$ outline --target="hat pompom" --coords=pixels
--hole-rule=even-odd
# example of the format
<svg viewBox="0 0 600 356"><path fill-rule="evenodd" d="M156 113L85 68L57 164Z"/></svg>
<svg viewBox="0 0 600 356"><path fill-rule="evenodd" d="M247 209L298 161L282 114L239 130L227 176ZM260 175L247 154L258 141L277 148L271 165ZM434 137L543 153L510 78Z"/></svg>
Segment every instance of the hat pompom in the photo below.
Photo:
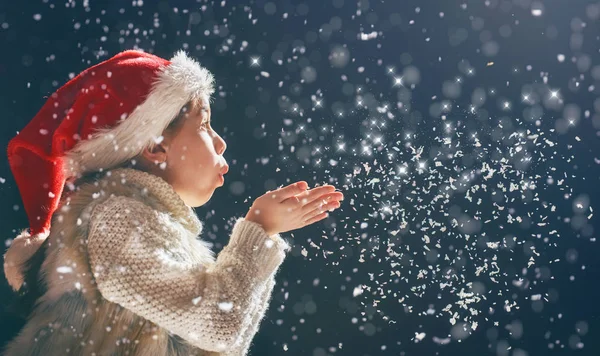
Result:
<svg viewBox="0 0 600 356"><path fill-rule="evenodd" d="M5 276L10 286L16 291L20 289L24 282L25 271L24 270L25 265L30 258L37 252L48 236L48 233L40 233L32 235L25 230L15 238L4 255L4 270Z"/></svg>

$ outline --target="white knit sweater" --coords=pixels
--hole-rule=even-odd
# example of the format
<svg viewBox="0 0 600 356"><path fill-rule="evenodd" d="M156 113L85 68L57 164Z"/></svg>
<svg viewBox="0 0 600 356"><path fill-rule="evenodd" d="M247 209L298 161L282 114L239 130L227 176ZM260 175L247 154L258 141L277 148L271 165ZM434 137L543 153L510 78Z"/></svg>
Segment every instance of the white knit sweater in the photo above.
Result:
<svg viewBox="0 0 600 356"><path fill-rule="evenodd" d="M217 352L221 355L246 355L268 306L275 283L274 277L290 246L278 235L268 236L260 225L240 218L236 221L228 244L215 259L206 243L196 238L202 227L193 210L184 203L168 183L156 176L129 169L122 169L112 172L124 176L123 184L140 184L166 208L161 212L134 198L121 196L111 197L95 207L91 215L88 248L90 264L98 289L104 298L123 307L179 336L201 350Z"/></svg>

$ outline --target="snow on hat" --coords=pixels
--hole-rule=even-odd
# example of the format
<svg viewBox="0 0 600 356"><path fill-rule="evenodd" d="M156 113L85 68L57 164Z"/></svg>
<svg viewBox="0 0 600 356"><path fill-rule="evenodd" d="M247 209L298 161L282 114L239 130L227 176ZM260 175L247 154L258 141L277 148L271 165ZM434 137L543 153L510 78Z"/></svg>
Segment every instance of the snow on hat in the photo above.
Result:
<svg viewBox="0 0 600 356"><path fill-rule="evenodd" d="M23 283L23 265L38 249L49 234L52 215L57 208L67 179L86 173L105 170L121 164L134 157L159 139L164 130L189 100L208 100L214 92L214 77L208 70L180 50L170 61L138 50L128 50L87 69L53 93L31 122L9 142L7 151L9 163L19 189L29 221L29 232L24 232L14 239L4 257L4 269L6 278L13 289L18 291Z"/></svg>

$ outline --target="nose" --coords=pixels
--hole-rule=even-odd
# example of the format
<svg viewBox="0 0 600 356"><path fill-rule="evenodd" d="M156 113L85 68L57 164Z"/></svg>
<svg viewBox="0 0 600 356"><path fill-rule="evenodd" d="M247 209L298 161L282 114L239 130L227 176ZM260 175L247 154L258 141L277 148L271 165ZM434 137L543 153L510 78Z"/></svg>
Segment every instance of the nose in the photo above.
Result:
<svg viewBox="0 0 600 356"><path fill-rule="evenodd" d="M227 144L219 134L215 133L215 149L217 153L217 154L222 155L225 151L227 147Z"/></svg>

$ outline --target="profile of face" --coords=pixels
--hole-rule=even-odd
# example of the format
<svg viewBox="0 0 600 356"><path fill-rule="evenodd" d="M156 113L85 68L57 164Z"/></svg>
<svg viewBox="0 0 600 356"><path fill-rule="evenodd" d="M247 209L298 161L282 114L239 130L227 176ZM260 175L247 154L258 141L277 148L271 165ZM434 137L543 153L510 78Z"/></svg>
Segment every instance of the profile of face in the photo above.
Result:
<svg viewBox="0 0 600 356"><path fill-rule="evenodd" d="M211 112L208 99L193 105L186 105L174 128L165 131L161 142L143 151L142 155L146 161L146 170L161 177L170 184L186 204L191 207L198 207L209 201L216 189L224 184L224 176L229 168L223 155L227 146L222 137L214 131L211 125Z"/></svg>

